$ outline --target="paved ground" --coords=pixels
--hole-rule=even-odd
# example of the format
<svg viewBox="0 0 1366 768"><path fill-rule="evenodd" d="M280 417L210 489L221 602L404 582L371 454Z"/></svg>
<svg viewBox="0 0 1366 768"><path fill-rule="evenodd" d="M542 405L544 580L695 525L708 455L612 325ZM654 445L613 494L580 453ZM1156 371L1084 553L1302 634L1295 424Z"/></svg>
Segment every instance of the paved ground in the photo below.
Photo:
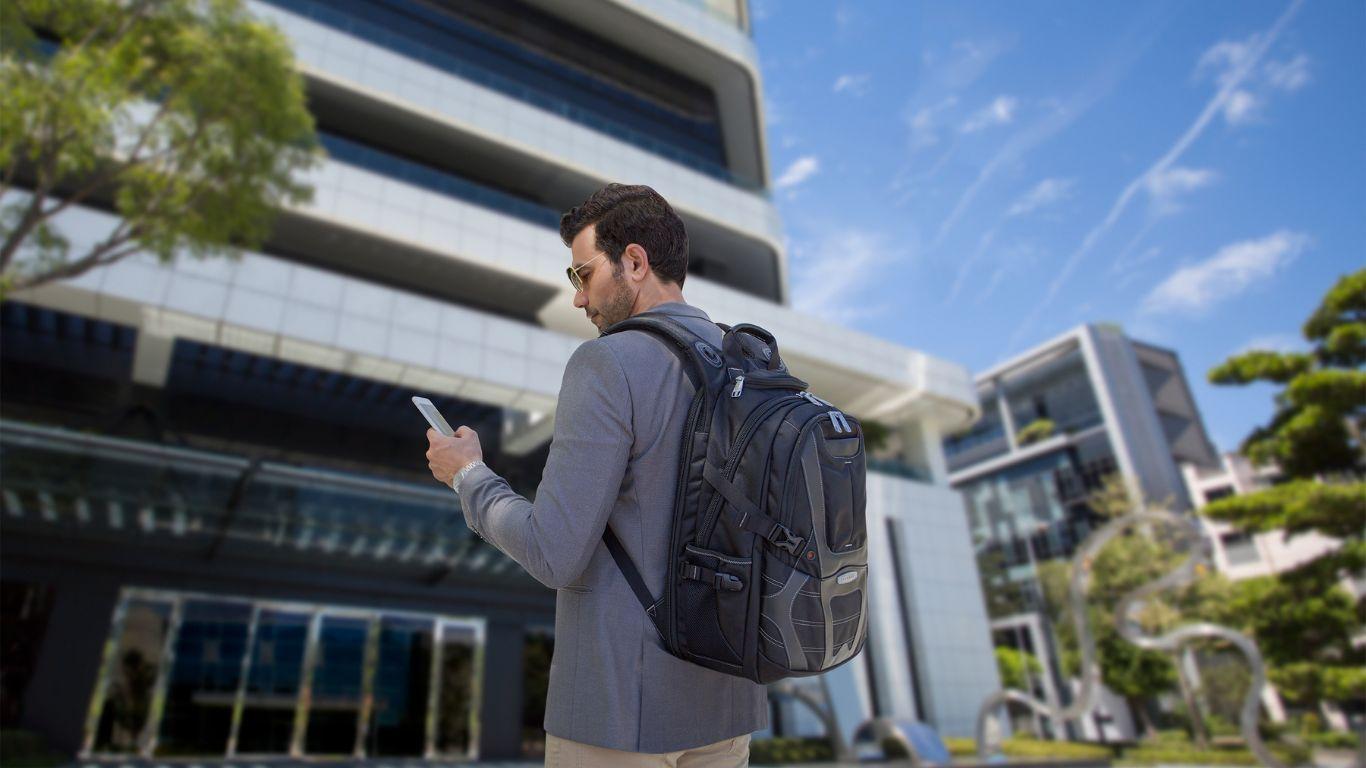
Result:
<svg viewBox="0 0 1366 768"><path fill-rule="evenodd" d="M361 761L294 761L290 760L270 761L251 760L231 761L168 761L164 760L96 761L79 761L68 764L61 768L543 768L543 761L484 761L475 763L410 760L401 761L377 759ZM1315 763L1318 768L1350 768L1357 753L1343 750L1315 750ZM808 763L774 768L867 768L875 764L883 768L908 768L912 765L905 761L894 763ZM1213 766L1182 765L1158 765L1150 768L1217 768Z"/></svg>

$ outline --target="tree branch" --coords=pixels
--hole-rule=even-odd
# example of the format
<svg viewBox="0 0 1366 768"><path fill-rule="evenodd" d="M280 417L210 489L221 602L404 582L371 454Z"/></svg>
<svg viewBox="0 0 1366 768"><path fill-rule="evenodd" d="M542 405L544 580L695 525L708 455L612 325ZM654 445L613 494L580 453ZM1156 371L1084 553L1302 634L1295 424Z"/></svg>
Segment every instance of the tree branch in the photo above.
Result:
<svg viewBox="0 0 1366 768"><path fill-rule="evenodd" d="M152 135L154 127L170 111L169 102L163 101L161 106L144 129L125 161L113 164L110 170L97 174L82 187L72 194L63 198L60 203L42 213L41 218L53 217L68 207L82 201L107 184L111 183L124 173L158 155L154 154L145 158L137 157Z"/></svg>
<svg viewBox="0 0 1366 768"><path fill-rule="evenodd" d="M137 244L116 252L115 249L127 244L142 233L138 227L129 227L126 219L103 241L81 258L57 268L28 276L15 282L10 291L18 291L46 282L78 276L96 267L108 265L142 248Z"/></svg>

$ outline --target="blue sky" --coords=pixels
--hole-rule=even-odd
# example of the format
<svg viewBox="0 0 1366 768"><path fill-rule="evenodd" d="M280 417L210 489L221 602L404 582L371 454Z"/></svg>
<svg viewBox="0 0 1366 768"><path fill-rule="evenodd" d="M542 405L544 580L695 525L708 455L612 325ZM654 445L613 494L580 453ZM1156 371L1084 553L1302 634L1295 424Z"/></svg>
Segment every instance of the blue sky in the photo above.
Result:
<svg viewBox="0 0 1366 768"><path fill-rule="evenodd" d="M1174 349L1181 358L1212 439L1220 450L1235 450L1242 437L1272 414L1271 388L1212 387L1204 381L1207 369L1246 347L1303 348L1299 327L1337 277L1366 265L1366 4L1356 0L1160 2L981 2L750 0L765 92L768 140L777 202L785 223L794 307L980 370L1084 322L1118 322L1133 337Z"/></svg>

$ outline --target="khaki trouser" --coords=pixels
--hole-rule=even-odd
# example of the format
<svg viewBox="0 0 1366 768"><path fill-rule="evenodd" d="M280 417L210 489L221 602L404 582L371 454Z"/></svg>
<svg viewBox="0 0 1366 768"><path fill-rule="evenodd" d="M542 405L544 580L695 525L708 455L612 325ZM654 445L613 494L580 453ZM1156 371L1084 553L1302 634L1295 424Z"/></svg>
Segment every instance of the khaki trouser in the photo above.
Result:
<svg viewBox="0 0 1366 768"><path fill-rule="evenodd" d="M639 753L615 750L562 739L547 732L545 746L545 768L749 768L749 747L751 736L747 734L702 747L665 753Z"/></svg>

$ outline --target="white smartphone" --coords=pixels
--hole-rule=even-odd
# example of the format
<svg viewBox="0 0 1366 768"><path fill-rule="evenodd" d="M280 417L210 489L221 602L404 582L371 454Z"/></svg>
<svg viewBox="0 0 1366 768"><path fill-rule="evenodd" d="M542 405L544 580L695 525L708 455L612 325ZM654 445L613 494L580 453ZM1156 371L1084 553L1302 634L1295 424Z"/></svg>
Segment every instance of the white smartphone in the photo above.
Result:
<svg viewBox="0 0 1366 768"><path fill-rule="evenodd" d="M413 396L412 401L433 428L449 437L454 435L454 431L431 401L425 397Z"/></svg>

